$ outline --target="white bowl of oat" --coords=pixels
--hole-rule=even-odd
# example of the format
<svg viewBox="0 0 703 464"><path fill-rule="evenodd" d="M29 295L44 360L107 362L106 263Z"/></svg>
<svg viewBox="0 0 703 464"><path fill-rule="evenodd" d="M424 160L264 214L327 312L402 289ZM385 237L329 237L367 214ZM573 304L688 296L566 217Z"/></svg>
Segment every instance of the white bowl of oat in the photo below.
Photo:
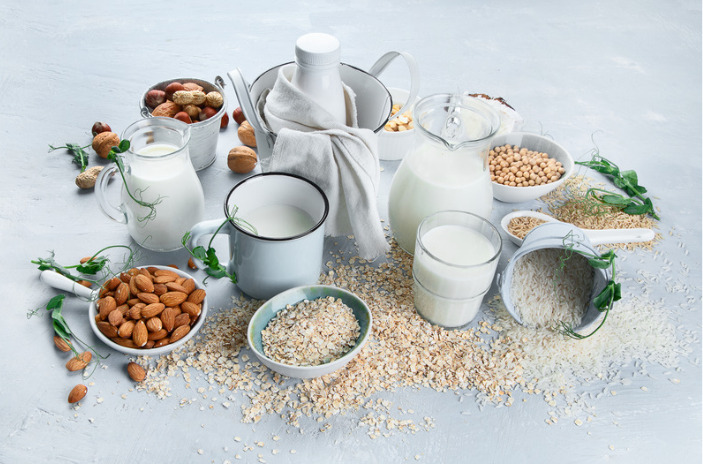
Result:
<svg viewBox="0 0 703 464"><path fill-rule="evenodd" d="M297 287L280 293L263 304L251 318L247 333L248 343L257 358L270 369L285 376L296 378L314 378L329 374L345 366L360 352L371 334L372 318L371 313L365 302L351 292L333 286L312 285Z"/></svg>

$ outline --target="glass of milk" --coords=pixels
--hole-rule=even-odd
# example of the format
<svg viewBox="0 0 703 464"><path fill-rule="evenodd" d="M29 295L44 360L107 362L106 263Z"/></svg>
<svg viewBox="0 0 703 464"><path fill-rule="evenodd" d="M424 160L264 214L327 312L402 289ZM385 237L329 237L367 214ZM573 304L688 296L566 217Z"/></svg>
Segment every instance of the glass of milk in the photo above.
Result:
<svg viewBox="0 0 703 464"><path fill-rule="evenodd" d="M189 153L190 127L183 122L170 118L155 117L141 120L134 123L125 130L121 138L130 141L130 149L122 155L125 169L119 204L115 206L108 200L106 191L110 178L122 179L115 164L110 165L101 171L96 183L96 194L100 207L110 218L126 225L130 235L140 246L153 251L165 252L176 250L182 247L181 239L192 226L204 218L204 197L202 187L190 159ZM136 203L135 198L143 204Z"/></svg>
<svg viewBox="0 0 703 464"><path fill-rule="evenodd" d="M414 301L416 310L420 316L432 323L447 328L460 328L472 322L479 310L484 296L490 289L495 273L502 246L502 242L499 232L489 221L478 215L464 211L450 210L435 213L425 218L420 224L417 231L413 268L414 290Z"/></svg>

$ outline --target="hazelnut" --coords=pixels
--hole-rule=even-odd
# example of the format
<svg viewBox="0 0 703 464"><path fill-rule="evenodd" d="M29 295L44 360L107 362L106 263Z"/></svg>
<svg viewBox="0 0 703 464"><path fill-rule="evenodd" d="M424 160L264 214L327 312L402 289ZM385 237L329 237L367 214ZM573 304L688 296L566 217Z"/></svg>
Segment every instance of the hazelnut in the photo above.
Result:
<svg viewBox="0 0 703 464"><path fill-rule="evenodd" d="M250 124L248 121L244 121L239 127L237 133L240 140L243 144L252 147L256 147L256 141L254 128Z"/></svg>
<svg viewBox="0 0 703 464"><path fill-rule="evenodd" d="M232 117L233 115L233 118L237 124L241 125L246 119L241 108L242 107L237 107L233 112Z"/></svg>
<svg viewBox="0 0 703 464"><path fill-rule="evenodd" d="M192 121L189 115L185 111L181 111L174 115L174 119L176 119L186 123L186 124L190 124L193 122Z"/></svg>
<svg viewBox="0 0 703 464"><path fill-rule="evenodd" d="M213 91L206 94L206 104L213 108L218 109L222 106L223 102L223 97L218 91Z"/></svg>
<svg viewBox="0 0 703 464"><path fill-rule="evenodd" d="M224 112L220 122L220 129L222 129L226 128L229 122L229 117L227 113L225 112Z"/></svg>
<svg viewBox="0 0 703 464"><path fill-rule="evenodd" d="M184 113L185 111L191 119L192 120L198 119L200 114L201 109L198 106L190 104L191 105L186 105L183 109Z"/></svg>
<svg viewBox="0 0 703 464"><path fill-rule="evenodd" d="M118 146L120 142L120 138L116 133L107 131L97 134L94 138L92 143L92 147L98 155L102 158L106 159L112 147Z"/></svg>
<svg viewBox="0 0 703 464"><path fill-rule="evenodd" d="M173 82L169 84L168 84L164 90L166 95L167 100L172 100L173 96L173 95L176 91L185 90L185 89L184 85L178 82Z"/></svg>
<svg viewBox="0 0 703 464"><path fill-rule="evenodd" d="M152 115L158 117L174 117L177 112L181 111L180 106L175 103L171 101L166 101L158 106L153 110Z"/></svg>
<svg viewBox="0 0 703 464"><path fill-rule="evenodd" d="M78 187L82 189L90 189L94 187L96 183L97 177L103 168L103 166L94 166L89 168L82 172L76 177L75 182Z"/></svg>
<svg viewBox="0 0 703 464"><path fill-rule="evenodd" d="M233 172L241 174L249 173L255 168L257 161L257 156L255 151L248 147L244 146L239 146L230 150L227 161L229 167Z"/></svg>
<svg viewBox="0 0 703 464"><path fill-rule="evenodd" d="M173 102L179 105L184 106L194 103L193 95L191 91L184 90L180 90L173 93L172 100Z"/></svg>
<svg viewBox="0 0 703 464"><path fill-rule="evenodd" d="M111 131L111 130L110 126L106 123L98 121L93 124L91 131L93 136L95 136L100 133L104 132Z"/></svg>
<svg viewBox="0 0 703 464"><path fill-rule="evenodd" d="M210 107L206 107L201 110L200 109L199 117L200 121L203 121L210 118L214 116L217 112L216 110Z"/></svg>
<svg viewBox="0 0 703 464"><path fill-rule="evenodd" d="M159 105L166 101L166 93L162 90L154 89L149 91L148 91L145 97L145 102L148 107L152 109L156 108Z"/></svg>
<svg viewBox="0 0 703 464"><path fill-rule="evenodd" d="M183 84L184 89L190 91L203 91L203 87L195 83L191 82L188 82Z"/></svg>

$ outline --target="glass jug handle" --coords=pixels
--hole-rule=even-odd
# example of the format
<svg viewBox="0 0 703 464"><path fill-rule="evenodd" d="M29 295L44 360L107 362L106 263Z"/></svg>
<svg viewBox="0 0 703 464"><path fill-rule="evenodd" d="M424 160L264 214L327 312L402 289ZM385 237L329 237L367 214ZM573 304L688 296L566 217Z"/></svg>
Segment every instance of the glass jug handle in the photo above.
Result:
<svg viewBox="0 0 703 464"><path fill-rule="evenodd" d="M119 223L127 224L127 218L123 210L113 205L107 200L106 189L110 179L115 173L117 170L117 166L113 164L101 170L96 180L95 191L99 207L108 217Z"/></svg>

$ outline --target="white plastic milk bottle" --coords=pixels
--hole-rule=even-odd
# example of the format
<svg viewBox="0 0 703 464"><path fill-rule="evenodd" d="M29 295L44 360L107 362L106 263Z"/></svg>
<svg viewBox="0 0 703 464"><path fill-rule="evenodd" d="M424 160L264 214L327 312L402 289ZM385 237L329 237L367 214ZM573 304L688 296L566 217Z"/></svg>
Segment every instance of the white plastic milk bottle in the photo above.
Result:
<svg viewBox="0 0 703 464"><path fill-rule="evenodd" d="M342 82L339 71L340 59L340 44L337 38L328 34L320 33L309 33L298 38L295 45L296 67L291 83L306 94L314 101L331 114L336 121L343 125L347 125L347 116L345 98Z"/></svg>

